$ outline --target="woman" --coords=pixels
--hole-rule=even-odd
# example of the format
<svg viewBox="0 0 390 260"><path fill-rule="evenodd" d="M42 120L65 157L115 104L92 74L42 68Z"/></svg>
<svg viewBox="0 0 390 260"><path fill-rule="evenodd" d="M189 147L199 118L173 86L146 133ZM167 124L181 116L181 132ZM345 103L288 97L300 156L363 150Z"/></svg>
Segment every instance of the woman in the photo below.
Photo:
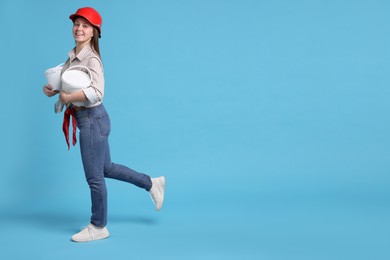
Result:
<svg viewBox="0 0 390 260"><path fill-rule="evenodd" d="M70 116L73 116L73 146L76 142L75 129L76 123L80 131L79 135L81 155L85 174L91 192L92 214L89 225L73 236L72 240L76 242L84 242L107 238L109 233L106 227L107 221L107 195L105 178L110 178L131 183L149 192L156 209L160 210L164 201L165 181L164 176L157 178L151 178L147 175L135 171L125 166L117 164L111 162L108 139L110 131L110 119L102 103L104 94L104 78L102 61L100 57L99 42L101 35L102 18L96 10L90 7L83 7L69 17L74 22L72 31L76 46L68 53L69 57L65 63L61 73L70 67L77 65L83 65L89 68L92 74L92 81L90 86L80 91L70 94L53 90L52 86L48 84L43 87L43 92L50 97L59 93L59 100L68 107L65 112L63 128L69 148L68 128ZM81 106L72 105L73 103L84 104Z"/></svg>

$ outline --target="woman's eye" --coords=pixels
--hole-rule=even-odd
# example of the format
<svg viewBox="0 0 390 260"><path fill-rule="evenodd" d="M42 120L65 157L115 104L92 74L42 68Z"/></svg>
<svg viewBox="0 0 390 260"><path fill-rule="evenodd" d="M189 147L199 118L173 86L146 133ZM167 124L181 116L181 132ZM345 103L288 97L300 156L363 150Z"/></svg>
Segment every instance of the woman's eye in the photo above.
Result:
<svg viewBox="0 0 390 260"><path fill-rule="evenodd" d="M83 28L88 28L88 25L83 25Z"/></svg>

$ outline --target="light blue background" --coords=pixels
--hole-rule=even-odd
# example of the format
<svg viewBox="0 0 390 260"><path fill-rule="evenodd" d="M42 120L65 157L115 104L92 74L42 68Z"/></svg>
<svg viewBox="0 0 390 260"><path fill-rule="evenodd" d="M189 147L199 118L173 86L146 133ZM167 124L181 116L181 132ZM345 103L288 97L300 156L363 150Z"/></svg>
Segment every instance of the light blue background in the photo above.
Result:
<svg viewBox="0 0 390 260"><path fill-rule="evenodd" d="M2 60L1 65L2 93L1 108L0 259L153 259L389 259L390 209L390 155L389 24L390 2L383 0L333 0L327 1L293 0L257 1L253 0L163 1L54 1L0 0L0 11ZM154 176L165 175L167 179L166 202L161 212L155 213L147 193L127 184L108 180L110 239L87 244L70 243L70 236L88 222L90 205L88 188L84 179L78 146L68 151L61 131L62 115L53 114L54 99L45 98L41 90L45 82L43 71L64 61L73 45L69 15L82 6L94 6L103 16L101 51L105 67L106 89L105 104L112 121L111 147L113 160Z"/></svg>

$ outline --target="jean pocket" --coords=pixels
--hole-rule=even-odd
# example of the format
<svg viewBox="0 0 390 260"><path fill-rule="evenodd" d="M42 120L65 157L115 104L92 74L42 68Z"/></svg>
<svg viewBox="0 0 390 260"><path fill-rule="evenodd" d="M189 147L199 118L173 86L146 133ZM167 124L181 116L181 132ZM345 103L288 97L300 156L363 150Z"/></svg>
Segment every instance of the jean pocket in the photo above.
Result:
<svg viewBox="0 0 390 260"><path fill-rule="evenodd" d="M108 136L110 132L111 129L110 124L110 120L107 114L102 116L98 116L96 120L97 120L100 130L102 136Z"/></svg>

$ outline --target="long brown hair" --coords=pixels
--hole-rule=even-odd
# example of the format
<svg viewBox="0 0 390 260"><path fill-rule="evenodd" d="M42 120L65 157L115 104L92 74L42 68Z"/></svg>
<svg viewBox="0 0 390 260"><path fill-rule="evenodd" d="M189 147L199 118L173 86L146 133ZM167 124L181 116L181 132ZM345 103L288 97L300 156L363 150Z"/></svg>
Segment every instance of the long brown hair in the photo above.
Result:
<svg viewBox="0 0 390 260"><path fill-rule="evenodd" d="M98 54L101 59L99 44L99 38L100 34L98 29L94 26L93 27L93 36L90 42L91 45L93 50Z"/></svg>

